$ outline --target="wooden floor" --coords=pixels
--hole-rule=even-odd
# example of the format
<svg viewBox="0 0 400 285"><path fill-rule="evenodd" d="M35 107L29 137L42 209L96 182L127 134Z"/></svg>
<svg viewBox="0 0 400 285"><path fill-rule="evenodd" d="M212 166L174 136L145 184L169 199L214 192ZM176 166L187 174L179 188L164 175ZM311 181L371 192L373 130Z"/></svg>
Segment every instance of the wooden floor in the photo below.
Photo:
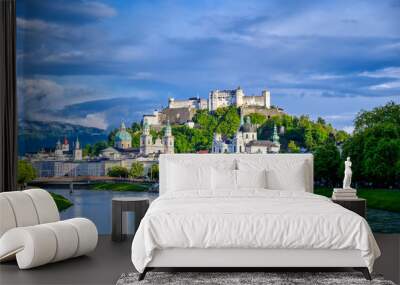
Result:
<svg viewBox="0 0 400 285"><path fill-rule="evenodd" d="M27 270L19 270L15 262L4 263L0 265L0 285L19 284L81 284L115 284L122 273L135 271L130 258L131 242L130 240L122 242L112 242L110 236L99 236L99 241L96 250L87 256L83 256Z"/></svg>
<svg viewBox="0 0 400 285"><path fill-rule="evenodd" d="M97 249L89 255L52 264L29 270L19 270L15 262L4 263L0 265L0 285L19 284L115 284L121 274L125 272L133 272L134 268L131 262L130 253L131 239L120 243L111 242L110 236L100 236ZM374 234L382 252L382 256L375 262L375 272L383 274L385 278L400 284L400 234Z"/></svg>

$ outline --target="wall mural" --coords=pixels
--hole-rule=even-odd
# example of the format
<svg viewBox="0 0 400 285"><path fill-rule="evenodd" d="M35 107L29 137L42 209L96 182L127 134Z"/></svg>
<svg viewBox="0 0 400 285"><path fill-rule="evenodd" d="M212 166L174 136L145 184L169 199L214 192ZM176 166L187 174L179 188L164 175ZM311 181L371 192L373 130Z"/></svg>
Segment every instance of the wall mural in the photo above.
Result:
<svg viewBox="0 0 400 285"><path fill-rule="evenodd" d="M21 0L17 2L17 61L19 113L19 183L21 187L40 186L56 194L57 203L65 219L77 215L91 217L102 233L110 233L110 198L117 195L157 196L158 158L160 153L313 153L315 162L315 193L331 197L333 188L342 187L346 159L350 156L352 175L351 186L357 189L357 196L368 199L368 221L375 232L400 232L400 69L398 15L400 7L392 2L343 1L310 3L285 3L273 1L113 1ZM98 200L98 205L88 202Z"/></svg>

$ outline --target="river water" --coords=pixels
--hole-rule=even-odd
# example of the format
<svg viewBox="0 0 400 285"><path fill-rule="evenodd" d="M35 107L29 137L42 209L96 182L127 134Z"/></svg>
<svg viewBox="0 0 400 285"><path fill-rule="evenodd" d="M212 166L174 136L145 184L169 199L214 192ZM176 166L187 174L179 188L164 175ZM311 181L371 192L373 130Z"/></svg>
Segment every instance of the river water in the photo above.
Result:
<svg viewBox="0 0 400 285"><path fill-rule="evenodd" d="M111 221L112 213L111 202L113 197L146 197L152 200L159 196L157 193L138 192L124 192L101 190L78 189L70 193L68 189L57 189L49 188L48 191L62 195L71 201L75 205L60 213L62 219L67 219L77 217L85 217L93 221L96 225L100 234L111 234ZM374 209L367 209L367 219L373 231L373 232L390 233L400 233L400 213ZM134 214L127 213L127 221L128 225L126 231L129 233L133 232Z"/></svg>
<svg viewBox="0 0 400 285"><path fill-rule="evenodd" d="M117 197L146 197L152 200L158 197L158 193L138 192L129 191L125 192L101 190L77 189L70 193L69 189L57 189L49 188L48 191L53 193L60 194L71 201L74 205L60 213L61 219L68 219L76 217L84 217L90 219L96 224L99 234L111 234L112 205L112 198ZM129 233L133 231L132 227L134 223L134 214L128 213L127 216L127 221L130 226L128 226L127 231Z"/></svg>

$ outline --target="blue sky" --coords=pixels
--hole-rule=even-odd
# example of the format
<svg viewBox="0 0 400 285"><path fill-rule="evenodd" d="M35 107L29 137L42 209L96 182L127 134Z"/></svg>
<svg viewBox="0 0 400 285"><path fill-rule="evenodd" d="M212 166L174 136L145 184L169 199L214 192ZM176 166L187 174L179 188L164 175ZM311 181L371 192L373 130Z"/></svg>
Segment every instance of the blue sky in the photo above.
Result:
<svg viewBox="0 0 400 285"><path fill-rule="evenodd" d="M362 1L143 1L19 0L17 4L17 30L18 92L21 118L48 121L60 121L103 128L115 127L122 119L129 123L140 119L143 114L166 105L168 97L183 98L195 96L206 97L211 89L233 89L240 85L248 95L259 94L266 88L271 91L272 104L282 107L290 114L307 114L314 118L321 116L340 129L351 130L354 117L360 109L369 109L390 101L400 102L400 0Z"/></svg>

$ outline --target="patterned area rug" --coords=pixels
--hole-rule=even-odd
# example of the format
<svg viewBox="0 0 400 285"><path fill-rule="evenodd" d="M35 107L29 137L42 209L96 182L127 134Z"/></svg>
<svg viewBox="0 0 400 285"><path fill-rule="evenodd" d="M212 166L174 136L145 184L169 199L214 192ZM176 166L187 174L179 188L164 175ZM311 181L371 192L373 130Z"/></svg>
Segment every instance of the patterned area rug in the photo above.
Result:
<svg viewBox="0 0 400 285"><path fill-rule="evenodd" d="M360 272L320 272L316 273L308 272L281 272L277 273L271 272L186 272L148 272L144 280L138 282L138 273L134 273L122 274L117 283L117 285L155 284L159 285L168 284L177 284L181 285L186 284L219 284L224 285L241 284L283 284L287 285L296 284L347 285L354 284L395 285L395 283L384 279L380 276L373 275L373 281L366 280Z"/></svg>

